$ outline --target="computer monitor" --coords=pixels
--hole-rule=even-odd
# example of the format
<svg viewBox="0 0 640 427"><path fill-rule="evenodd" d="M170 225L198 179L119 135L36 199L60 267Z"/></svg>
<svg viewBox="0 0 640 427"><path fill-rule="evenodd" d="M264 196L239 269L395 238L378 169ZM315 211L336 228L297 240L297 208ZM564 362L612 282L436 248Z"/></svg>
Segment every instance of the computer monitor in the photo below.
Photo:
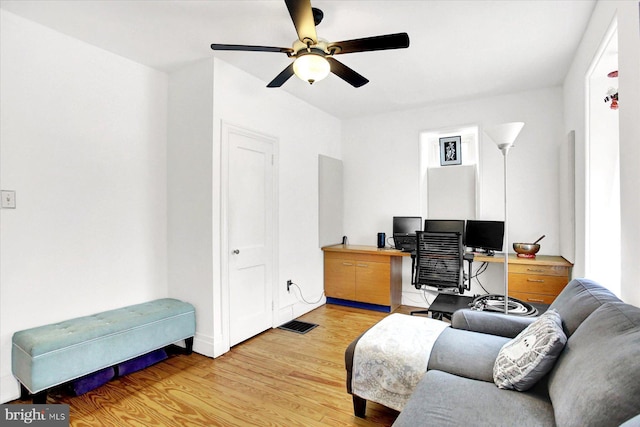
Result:
<svg viewBox="0 0 640 427"><path fill-rule="evenodd" d="M414 251L416 248L416 232L421 231L422 223L422 217L399 217L393 216L393 235L395 247L396 249L406 251Z"/></svg>
<svg viewBox="0 0 640 427"><path fill-rule="evenodd" d="M424 232L456 232L461 234L464 242L465 226L465 220L452 220L430 219L426 219L424 223Z"/></svg>
<svg viewBox="0 0 640 427"><path fill-rule="evenodd" d="M504 221L466 220L465 241L465 246L474 250L487 251L490 255L495 251L502 251L503 247L504 231Z"/></svg>

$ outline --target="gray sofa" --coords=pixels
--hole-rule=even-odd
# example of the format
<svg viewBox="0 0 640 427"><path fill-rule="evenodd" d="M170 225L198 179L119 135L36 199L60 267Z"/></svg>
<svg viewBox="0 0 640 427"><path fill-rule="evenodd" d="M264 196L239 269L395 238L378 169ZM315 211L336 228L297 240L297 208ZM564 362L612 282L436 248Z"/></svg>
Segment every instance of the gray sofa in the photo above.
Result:
<svg viewBox="0 0 640 427"><path fill-rule="evenodd" d="M550 372L530 389L524 392L500 389L493 383L493 367L500 348L536 319L464 309L454 313L451 325L437 339L432 349L426 372L393 425L397 427L434 426L621 426L640 426L640 308L625 304L607 289L592 281L584 279L575 279L570 282L549 308L557 310L562 320L562 328L567 338L565 346ZM347 349L345 356L347 371L347 391L351 393L351 370L357 338ZM364 417L367 401L353 394L354 411L357 416Z"/></svg>

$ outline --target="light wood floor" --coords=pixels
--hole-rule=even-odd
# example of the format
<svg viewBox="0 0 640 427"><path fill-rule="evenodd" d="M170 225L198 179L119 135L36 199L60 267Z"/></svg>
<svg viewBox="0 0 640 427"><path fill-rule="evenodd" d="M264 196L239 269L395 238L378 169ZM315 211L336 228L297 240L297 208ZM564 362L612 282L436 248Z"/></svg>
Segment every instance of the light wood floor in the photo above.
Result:
<svg viewBox="0 0 640 427"><path fill-rule="evenodd" d="M63 393L51 393L48 402L70 404L71 426L294 426L390 426L399 413L380 405L368 401L365 419L354 417L351 396L346 393L345 380L344 351L352 340L388 314L333 305L325 305L301 317L300 320L318 324L316 328L304 335L278 329L270 330L234 347L223 356L213 359L194 353L190 356L177 355L144 370L116 379L101 387L78 397L72 397ZM395 312L408 312L413 308L403 306Z"/></svg>

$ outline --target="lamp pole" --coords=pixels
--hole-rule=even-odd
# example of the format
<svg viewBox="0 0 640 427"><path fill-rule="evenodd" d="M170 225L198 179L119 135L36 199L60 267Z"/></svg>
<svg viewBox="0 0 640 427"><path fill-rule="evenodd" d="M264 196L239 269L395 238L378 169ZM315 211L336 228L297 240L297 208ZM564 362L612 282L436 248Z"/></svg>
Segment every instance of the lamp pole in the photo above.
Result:
<svg viewBox="0 0 640 427"><path fill-rule="evenodd" d="M508 256L509 252L508 243L508 202L507 157L509 151L524 125L524 122L512 122L487 128L485 131L496 144L498 148L503 154L504 194L504 234L503 238L504 256L504 313L508 315Z"/></svg>
<svg viewBox="0 0 640 427"><path fill-rule="evenodd" d="M503 238L504 254L504 313L508 315L508 224L507 183L507 158L509 149L511 145L501 147L504 162L504 234Z"/></svg>

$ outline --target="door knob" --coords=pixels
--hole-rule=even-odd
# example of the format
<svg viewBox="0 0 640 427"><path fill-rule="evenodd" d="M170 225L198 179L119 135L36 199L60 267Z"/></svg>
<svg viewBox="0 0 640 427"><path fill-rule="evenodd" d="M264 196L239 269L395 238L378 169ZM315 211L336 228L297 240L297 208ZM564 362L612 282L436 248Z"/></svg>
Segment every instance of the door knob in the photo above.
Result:
<svg viewBox="0 0 640 427"><path fill-rule="evenodd" d="M238 254L240 253L239 249L236 249L231 252L234 254Z"/></svg>

